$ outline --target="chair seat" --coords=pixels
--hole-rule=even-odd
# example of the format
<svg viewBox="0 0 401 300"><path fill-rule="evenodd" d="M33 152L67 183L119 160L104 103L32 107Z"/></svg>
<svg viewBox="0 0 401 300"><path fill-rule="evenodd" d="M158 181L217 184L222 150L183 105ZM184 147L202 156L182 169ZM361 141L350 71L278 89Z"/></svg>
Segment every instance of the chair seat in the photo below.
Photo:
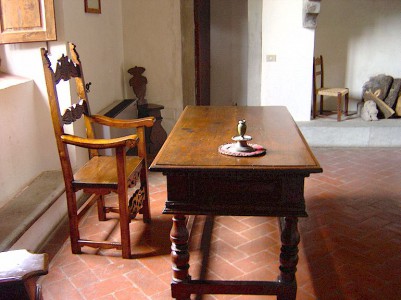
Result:
<svg viewBox="0 0 401 300"><path fill-rule="evenodd" d="M73 184L75 188L81 189L86 188L103 188L116 189L118 185L118 179L116 157L114 156L95 156L90 160L74 174L74 180ZM136 173L140 172L143 161L142 158L135 156L126 156L126 173L128 180Z"/></svg>
<svg viewBox="0 0 401 300"><path fill-rule="evenodd" d="M318 89L317 92L318 95L329 96L337 97L339 92L342 96L348 94L349 90L346 88L320 88L322 89Z"/></svg>

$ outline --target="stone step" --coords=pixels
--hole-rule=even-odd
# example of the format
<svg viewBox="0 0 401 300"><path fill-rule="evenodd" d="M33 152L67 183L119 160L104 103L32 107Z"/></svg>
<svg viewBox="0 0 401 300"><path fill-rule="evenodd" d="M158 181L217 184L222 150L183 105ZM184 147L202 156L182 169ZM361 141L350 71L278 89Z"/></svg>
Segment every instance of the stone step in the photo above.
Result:
<svg viewBox="0 0 401 300"><path fill-rule="evenodd" d="M1 222L0 231L0 251L4 251L9 249L54 203L65 191L64 183L61 171L45 171L38 176L20 193L0 209L0 218Z"/></svg>
<svg viewBox="0 0 401 300"><path fill-rule="evenodd" d="M387 119L381 119L377 121L365 121L356 116L345 117L343 121L337 122L335 116L331 115L329 116L319 117L313 120L304 122L296 122L308 143L312 147L401 147L401 118Z"/></svg>

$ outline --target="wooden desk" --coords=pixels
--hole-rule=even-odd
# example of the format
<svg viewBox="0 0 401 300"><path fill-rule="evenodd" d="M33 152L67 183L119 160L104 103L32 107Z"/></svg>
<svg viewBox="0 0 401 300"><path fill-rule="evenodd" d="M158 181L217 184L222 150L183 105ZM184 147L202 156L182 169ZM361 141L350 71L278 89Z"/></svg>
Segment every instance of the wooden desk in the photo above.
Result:
<svg viewBox="0 0 401 300"><path fill-rule="evenodd" d="M190 299L190 294L238 294L277 295L277 299L295 299L297 290L295 276L298 259L298 244L300 239L297 227L298 217L306 217L304 195L304 178L313 173L323 172L321 168L288 111L285 107L211 107L189 106L184 111L150 168L151 171L163 172L167 177L167 199L163 214L173 214L173 225L171 230L173 274L171 286L173 299ZM280 273L277 281L222 281L192 280L188 273L189 263L188 241L189 235L186 226L186 215L201 215L267 216L282 217L281 228L281 236ZM218 146L232 142L231 138L237 134L236 130L237 122L242 119L246 119L248 128L247 133L253 137L253 142L264 146L267 150L265 155L258 157L235 157L222 155L218 151Z"/></svg>

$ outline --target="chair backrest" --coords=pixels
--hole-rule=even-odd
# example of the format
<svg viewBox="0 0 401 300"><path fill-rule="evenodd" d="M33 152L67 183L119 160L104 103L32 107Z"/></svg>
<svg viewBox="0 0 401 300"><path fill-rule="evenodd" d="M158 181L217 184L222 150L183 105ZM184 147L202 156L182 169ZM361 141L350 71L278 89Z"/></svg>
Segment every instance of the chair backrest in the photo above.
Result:
<svg viewBox="0 0 401 300"><path fill-rule="evenodd" d="M321 54L319 57L314 57L313 64L313 84L314 90L318 88L320 88L324 87L324 75L323 58Z"/></svg>
<svg viewBox="0 0 401 300"><path fill-rule="evenodd" d="M85 119L86 134L88 138L94 138L94 132L92 124L87 120L85 116L90 116L90 108L87 95L85 88L85 83L81 64L78 53L76 52L74 44L69 43L69 47L71 58L63 54L55 64L55 69L53 69L46 49L42 48L41 52L50 109L55 136L63 173L66 179L73 180L73 173L67 145L63 142L61 138L65 133L64 126L73 123L84 115ZM60 105L57 90L57 85L62 81L68 81L75 78L76 89L78 98L77 102L68 108L62 113L60 109ZM90 149L90 157L98 155L97 150Z"/></svg>

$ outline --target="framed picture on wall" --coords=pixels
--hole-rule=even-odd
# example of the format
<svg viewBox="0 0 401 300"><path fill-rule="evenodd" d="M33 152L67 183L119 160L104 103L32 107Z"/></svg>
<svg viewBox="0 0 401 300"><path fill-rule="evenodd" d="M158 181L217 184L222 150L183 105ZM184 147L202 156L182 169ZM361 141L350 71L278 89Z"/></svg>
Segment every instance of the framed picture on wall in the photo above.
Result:
<svg viewBox="0 0 401 300"><path fill-rule="evenodd" d="M85 12L88 13L95 13L100 14L101 12L101 0L84 0L85 6Z"/></svg>

